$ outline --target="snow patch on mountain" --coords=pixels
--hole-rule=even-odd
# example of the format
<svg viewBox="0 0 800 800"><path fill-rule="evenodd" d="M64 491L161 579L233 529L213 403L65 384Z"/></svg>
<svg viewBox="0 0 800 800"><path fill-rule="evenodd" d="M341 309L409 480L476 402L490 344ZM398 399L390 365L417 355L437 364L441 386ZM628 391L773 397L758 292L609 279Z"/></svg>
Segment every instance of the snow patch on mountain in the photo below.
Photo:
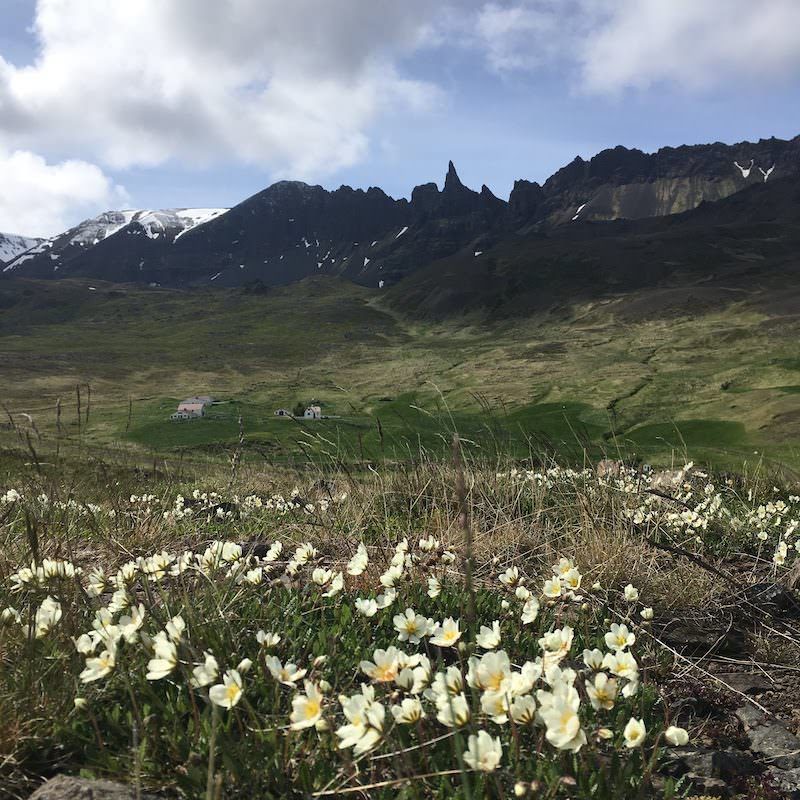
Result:
<svg viewBox="0 0 800 800"><path fill-rule="evenodd" d="M11 234L0 233L0 262L9 262L21 254L33 247L39 244L42 240L40 239Z"/></svg>

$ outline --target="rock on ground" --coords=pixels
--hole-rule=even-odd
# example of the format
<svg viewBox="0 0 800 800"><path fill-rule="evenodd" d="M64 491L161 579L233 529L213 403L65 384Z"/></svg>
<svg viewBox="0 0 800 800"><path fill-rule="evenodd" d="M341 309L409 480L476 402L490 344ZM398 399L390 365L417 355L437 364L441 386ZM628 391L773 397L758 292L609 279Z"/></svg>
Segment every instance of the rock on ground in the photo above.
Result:
<svg viewBox="0 0 800 800"><path fill-rule="evenodd" d="M136 796L135 790L131 787L126 785L104 780L91 780L65 776L57 776L44 784L32 794L29 800L135 800ZM156 796L141 794L141 800L157 800Z"/></svg>

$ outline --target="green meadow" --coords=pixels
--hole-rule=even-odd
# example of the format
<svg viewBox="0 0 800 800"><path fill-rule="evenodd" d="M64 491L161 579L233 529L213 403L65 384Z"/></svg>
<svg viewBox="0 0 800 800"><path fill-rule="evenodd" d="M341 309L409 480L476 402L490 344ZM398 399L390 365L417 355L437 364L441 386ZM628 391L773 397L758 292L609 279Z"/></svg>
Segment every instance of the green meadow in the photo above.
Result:
<svg viewBox="0 0 800 800"><path fill-rule="evenodd" d="M134 457L210 461L232 457L294 463L321 458L345 461L402 460L420 452L445 452L456 430L474 452L491 458L504 453L522 458L539 451L572 458L618 456L663 464L689 457L725 466L764 460L794 469L800 462L795 442L800 428L800 359L796 357L797 322L774 317L743 303L700 313L652 315L658 298L634 295L550 310L524 319L452 318L443 322L404 318L382 303L380 293L334 280L311 280L289 287L252 293L243 290L183 291L74 282L7 281L0 285L0 399L14 424L0 431L0 445L11 446L27 433L36 447L119 449ZM195 394L212 394L218 401L204 419L186 422L168 420L180 399ZM274 417L275 409L313 402L321 404L326 420L294 420ZM638 319L631 309L647 306L649 316Z"/></svg>

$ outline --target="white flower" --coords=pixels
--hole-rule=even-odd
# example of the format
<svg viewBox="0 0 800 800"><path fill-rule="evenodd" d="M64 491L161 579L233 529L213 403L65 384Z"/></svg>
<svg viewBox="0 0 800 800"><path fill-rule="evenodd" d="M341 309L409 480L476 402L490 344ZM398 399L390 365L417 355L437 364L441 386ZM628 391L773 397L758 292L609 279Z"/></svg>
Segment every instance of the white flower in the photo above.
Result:
<svg viewBox="0 0 800 800"><path fill-rule="evenodd" d="M491 651L478 658L474 657L470 658L467 679L470 686L486 691L492 691L497 692L505 689L511 681L511 667L509 657L505 651Z"/></svg>
<svg viewBox="0 0 800 800"><path fill-rule="evenodd" d="M464 694L453 695L447 694L438 698L436 703L437 709L437 720L442 724L448 727L460 727L466 724L470 718L470 709Z"/></svg>
<svg viewBox="0 0 800 800"><path fill-rule="evenodd" d="M119 620L119 626L120 632L125 641L131 644L135 643L138 639L138 632L144 623L145 613L144 605L140 605L131 607L130 614L121 616Z"/></svg>
<svg viewBox="0 0 800 800"><path fill-rule="evenodd" d="M432 644L442 647L449 647L455 645L461 635L458 622L451 617L448 617L440 624L434 627L430 640Z"/></svg>
<svg viewBox="0 0 800 800"><path fill-rule="evenodd" d="M262 646L268 648L276 646L281 640L280 635L272 632L266 632L262 630L259 630L256 635L257 642Z"/></svg>
<svg viewBox="0 0 800 800"><path fill-rule="evenodd" d="M400 670L400 651L396 648L392 646L385 650L381 649L375 650L373 656L374 661L370 662L365 660L360 662L360 667L363 672L375 682L387 682L395 680Z"/></svg>
<svg viewBox="0 0 800 800"><path fill-rule="evenodd" d="M639 598L639 590L629 583L624 589L624 595L625 599L629 602L636 602Z"/></svg>
<svg viewBox="0 0 800 800"><path fill-rule="evenodd" d="M428 589L427 593L429 597L433 599L439 596L441 592L441 584L439 580L434 576L430 576L427 580L428 585Z"/></svg>
<svg viewBox="0 0 800 800"><path fill-rule="evenodd" d="M359 613L366 617L372 617L377 613L378 605L375 600L371 599L358 598L355 602L355 607L358 612Z"/></svg>
<svg viewBox="0 0 800 800"><path fill-rule="evenodd" d="M536 714L536 703L534 697L526 694L515 698L512 703L510 709L511 716L516 724L525 725L533 724Z"/></svg>
<svg viewBox="0 0 800 800"><path fill-rule="evenodd" d="M321 717L323 695L317 686L310 681L305 681L305 692L294 697L292 701L292 711L290 715L290 726L292 730L299 730L314 726L320 721Z"/></svg>
<svg viewBox="0 0 800 800"><path fill-rule="evenodd" d="M394 616L393 621L396 631L398 631L398 639L402 642L408 641L411 644L418 644L424 636L428 635L431 629L432 621L417 613L413 609L407 608L404 614L399 614Z"/></svg>
<svg viewBox="0 0 800 800"><path fill-rule="evenodd" d="M546 726L546 738L555 748L577 752L586 742L586 736L581 728L575 702L557 694L548 705L540 708L540 715ZM539 693L541 698L543 693Z"/></svg>
<svg viewBox="0 0 800 800"><path fill-rule="evenodd" d="M502 756L502 745L499 737L491 737L487 732L482 730L477 735L470 735L468 741L468 748L464 753L464 760L472 769L487 772L493 772L500 763Z"/></svg>
<svg viewBox="0 0 800 800"><path fill-rule="evenodd" d="M193 677L191 681L191 685L197 687L202 687L212 683L218 678L218 663L213 654L208 651L204 653L205 660L203 664L196 666L193 670Z"/></svg>
<svg viewBox="0 0 800 800"><path fill-rule="evenodd" d="M596 671L602 668L604 655L602 651L596 648L592 650L585 649L583 652L583 660L587 667L595 671Z"/></svg>
<svg viewBox="0 0 800 800"><path fill-rule="evenodd" d="M646 735L646 728L643 721L631 717L623 730L623 734L625 742L625 746L629 748L635 748L640 746L643 742Z"/></svg>
<svg viewBox="0 0 800 800"><path fill-rule="evenodd" d="M267 668L274 679L287 686L292 686L306 675L307 670L301 669L295 664L288 662L283 666L280 660L275 656L270 656L265 659Z"/></svg>
<svg viewBox="0 0 800 800"><path fill-rule="evenodd" d="M97 657L87 659L85 668L81 673L79 677L83 683L87 683L95 681L106 676L112 672L115 666L115 650L105 650Z"/></svg>
<svg viewBox="0 0 800 800"><path fill-rule="evenodd" d="M343 590L344 586L344 580L342 572L336 572L330 582L328 589L322 593L322 597L328 598L333 596Z"/></svg>
<svg viewBox="0 0 800 800"><path fill-rule="evenodd" d="M545 652L544 655L544 668L546 669L550 666L559 663L567 654L572 644L574 633L573 629L569 626L565 626L561 629L556 629L547 633L538 642Z"/></svg>
<svg viewBox="0 0 800 800"><path fill-rule="evenodd" d="M606 645L610 650L617 651L621 651L634 644L635 640L635 635L629 631L626 625L615 624L610 625L610 632L606 633L604 638Z"/></svg>
<svg viewBox="0 0 800 800"><path fill-rule="evenodd" d="M375 601L379 609L384 609L391 605L395 600L397 596L396 588L389 588L383 593L378 595Z"/></svg>
<svg viewBox="0 0 800 800"><path fill-rule="evenodd" d="M242 674L246 674L251 669L253 664L252 660L248 658L243 658L239 663L237 667L237 671Z"/></svg>
<svg viewBox="0 0 800 800"><path fill-rule="evenodd" d="M223 683L215 685L209 690L209 698L212 703L224 708L231 708L238 703L242 695L242 680L238 670L228 670L223 677Z"/></svg>
<svg viewBox="0 0 800 800"><path fill-rule="evenodd" d="M531 597L525 601L522 610L521 620L524 625L530 624L535 621L538 616L540 605L538 601L535 598Z"/></svg>
<svg viewBox="0 0 800 800"><path fill-rule="evenodd" d="M594 677L594 681L588 680L585 683L586 690L592 706L596 710L602 709L607 710L612 710L617 695L618 685L616 680L608 677L606 673L602 672L598 672Z"/></svg>
<svg viewBox="0 0 800 800"><path fill-rule="evenodd" d="M476 637L476 642L479 647L486 650L492 650L499 646L501 640L500 625L499 621L495 620L490 628L486 626L481 626L480 631Z"/></svg>
<svg viewBox="0 0 800 800"><path fill-rule="evenodd" d="M175 668L178 662L176 646L174 642L167 638L167 634L162 631L157 634L153 640L154 657L148 663L148 671L146 677L149 680L158 680L163 678L170 674Z"/></svg>
<svg viewBox="0 0 800 800"><path fill-rule="evenodd" d="M513 588L517 586L520 581L518 568L516 566L512 566L498 576L500 582L508 588Z"/></svg>
<svg viewBox="0 0 800 800"><path fill-rule="evenodd" d="M550 599L554 599L560 597L562 592L562 585L559 576L545 581L542 592L544 596Z"/></svg>
<svg viewBox="0 0 800 800"><path fill-rule="evenodd" d="M62 611L60 603L52 597L48 595L37 610L35 616L34 625L36 638L41 638L45 636L52 630L62 617Z"/></svg>
<svg viewBox="0 0 800 800"><path fill-rule="evenodd" d="M654 611L652 607L646 607L639 612L643 620L648 621L653 619L654 615Z"/></svg>
<svg viewBox="0 0 800 800"><path fill-rule="evenodd" d="M178 643L180 642L186 629L186 624L181 616L175 616L166 624L166 633L173 642Z"/></svg>
<svg viewBox="0 0 800 800"><path fill-rule="evenodd" d="M665 730L665 737L668 743L674 746L682 746L687 744L690 739L686 730L680 727L670 726Z"/></svg>
<svg viewBox="0 0 800 800"><path fill-rule="evenodd" d="M421 703L417 698L405 698L400 705L391 706L391 713L395 720L399 724L413 724L426 716Z"/></svg>
<svg viewBox="0 0 800 800"><path fill-rule="evenodd" d="M348 574L355 576L361 575L365 571L369 561L369 558L367 550L364 544L360 543L355 554L348 563L346 569Z"/></svg>

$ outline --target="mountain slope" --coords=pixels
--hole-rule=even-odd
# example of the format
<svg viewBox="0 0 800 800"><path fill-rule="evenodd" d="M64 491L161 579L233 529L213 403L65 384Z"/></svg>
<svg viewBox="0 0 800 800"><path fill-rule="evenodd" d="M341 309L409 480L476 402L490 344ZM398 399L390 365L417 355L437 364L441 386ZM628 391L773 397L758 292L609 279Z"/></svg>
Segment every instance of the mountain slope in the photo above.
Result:
<svg viewBox="0 0 800 800"><path fill-rule="evenodd" d="M10 234L0 233L0 268L11 261L22 253L39 244L43 240L36 238Z"/></svg>
<svg viewBox="0 0 800 800"><path fill-rule="evenodd" d="M81 275L120 281L143 281L139 268L144 257L160 252L188 231L224 214L227 209L171 209L162 211L140 210L109 211L88 220L51 239L39 240L35 246L8 262L3 271L7 273L21 271L27 277L63 277ZM99 259L95 250L102 245Z"/></svg>
<svg viewBox="0 0 800 800"><path fill-rule="evenodd" d="M776 303L785 299L796 289L800 294L800 179L793 177L752 186L723 200L705 203L681 214L649 219L578 223L507 236L478 255L470 248L420 269L388 292L385 300L404 313L436 318L465 313L495 316L512 316L555 307L560 304L615 295L650 286L682 290L670 293L670 303L690 312L699 303L727 303L732 293L742 297L756 286L772 290ZM656 316L671 309L654 306L640 311Z"/></svg>
<svg viewBox="0 0 800 800"><path fill-rule="evenodd" d="M479 193L463 185L451 161L441 190L434 182L415 187L409 200L392 198L375 186L365 191L344 186L333 191L299 182L280 181L228 210L110 211L30 250L8 263L3 270L31 277L84 277L119 282L153 283L173 287L268 285L288 284L315 274L338 276L369 287L389 290L421 270L420 282L437 273L436 263L448 259L482 258L487 263L489 251L510 252L522 241L532 257L541 263L547 252L569 264L572 254L553 241L567 242L572 235L561 230L586 222L641 221L683 213L702 205L800 176L800 136L790 140L771 139L727 145L722 143L663 148L652 155L622 147L604 150L588 161L577 158L541 184L524 180L517 181L507 203L484 186ZM612 277L571 269L574 279L605 285ZM621 267L619 285L638 278ZM603 234L618 235L622 228L611 228ZM637 267L643 276L651 273L650 267ZM475 273L471 266L464 266L465 274ZM758 192L748 202L758 203Z"/></svg>

